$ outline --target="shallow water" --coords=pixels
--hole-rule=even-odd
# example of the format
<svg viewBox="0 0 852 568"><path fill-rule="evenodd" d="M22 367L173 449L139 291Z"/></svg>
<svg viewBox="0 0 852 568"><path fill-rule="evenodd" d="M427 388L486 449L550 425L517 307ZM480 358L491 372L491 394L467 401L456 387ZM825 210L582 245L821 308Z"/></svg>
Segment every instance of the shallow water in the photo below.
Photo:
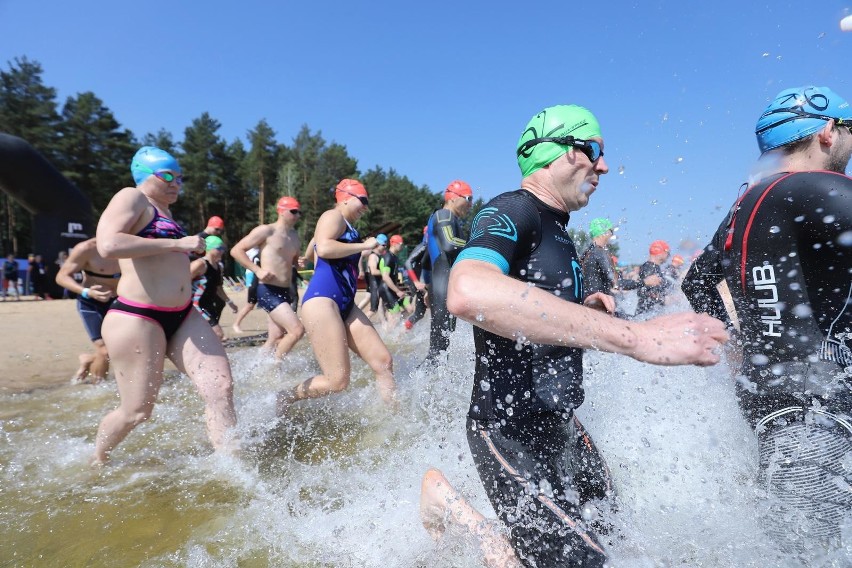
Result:
<svg viewBox="0 0 852 568"><path fill-rule="evenodd" d="M379 401L367 367L354 359L352 388L344 394L294 406L286 424L273 426L275 392L309 376L316 368L305 340L285 363L274 365L252 348L231 351L243 454L239 459L210 455L198 398L185 377L172 376L164 386L152 421L136 429L116 451L110 466L93 470L86 465L98 421L117 401L114 383L3 396L0 404L0 566L381 567L479 567L475 545L455 531L436 546L418 522L419 479L428 467L437 467L478 507L493 517L469 456L463 428L473 365L471 328L461 321L451 343L450 365L416 369L427 348L427 320L407 334L392 331L384 336L394 355L401 410L392 415ZM761 530L760 515L764 509L753 481L757 465L755 436L737 412L730 375L721 367L710 369L653 367L608 354L587 354L587 399L579 414L610 465L618 493L617 530L610 546L614 566L656 567L849 566L852 554L824 558L815 552L804 559L783 556Z"/></svg>

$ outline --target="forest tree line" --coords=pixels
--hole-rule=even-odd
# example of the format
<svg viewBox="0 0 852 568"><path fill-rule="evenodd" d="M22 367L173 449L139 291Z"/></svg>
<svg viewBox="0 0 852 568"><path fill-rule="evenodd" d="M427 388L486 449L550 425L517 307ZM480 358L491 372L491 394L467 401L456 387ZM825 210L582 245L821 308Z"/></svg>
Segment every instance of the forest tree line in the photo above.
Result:
<svg viewBox="0 0 852 568"><path fill-rule="evenodd" d="M91 200L94 218L98 218L116 191L133 183L128 166L138 147L152 144L172 153L178 159L185 175L182 194L171 210L176 220L192 232L203 230L209 217L216 214L226 220L225 240L232 245L256 225L276 220L275 204L281 195L298 198L304 215L297 228L304 243L311 239L318 216L333 204L332 188L344 177L360 179L370 193L370 207L358 224L359 230L366 233L389 222L398 222L406 244L413 246L422 238L422 229L431 212L442 205L442 191L438 194L395 171L377 166L365 172L359 171L357 159L349 154L345 145L327 140L304 124L289 144L278 142L276 130L263 118L246 134L248 145L238 138L228 143L220 134L221 123L204 111L185 128L179 141L166 129L138 135L125 128L101 99L91 91L68 97L60 107L56 89L44 84L41 64L21 56L8 63L8 68L0 71L0 131L25 139ZM19 256L32 252L31 215L9 195L0 192L0 231L3 255L12 252Z"/></svg>

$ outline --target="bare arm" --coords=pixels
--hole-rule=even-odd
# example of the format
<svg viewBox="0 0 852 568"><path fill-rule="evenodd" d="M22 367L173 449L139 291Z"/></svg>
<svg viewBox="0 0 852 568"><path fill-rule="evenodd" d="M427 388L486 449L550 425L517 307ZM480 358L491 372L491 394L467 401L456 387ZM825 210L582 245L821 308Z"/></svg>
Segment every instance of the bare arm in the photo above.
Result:
<svg viewBox="0 0 852 568"><path fill-rule="evenodd" d="M322 258L333 259L342 258L366 250L374 248L376 244L376 239L372 237L361 243L342 243L336 239L346 230L346 223L342 215L335 209L324 212L318 221L315 231L314 238L316 245L316 255Z"/></svg>
<svg viewBox="0 0 852 568"><path fill-rule="evenodd" d="M261 248L265 244L266 240L273 231L268 225L260 225L252 230L249 234L244 237L231 248L230 253L232 258L247 270L254 272L258 269L258 265L253 262L247 255L247 251L254 247Z"/></svg>
<svg viewBox="0 0 852 568"><path fill-rule="evenodd" d="M719 362L719 356L711 350L728 339L722 322L703 314L684 313L665 316L644 322L627 322L561 299L551 294L504 275L496 266L481 261L466 259L454 265L450 276L447 305L450 312L475 325L504 337L525 339L535 343L569 346L624 354L641 361L665 365L689 364L710 365Z"/></svg>
<svg viewBox="0 0 852 568"><path fill-rule="evenodd" d="M138 188L124 188L113 197L99 220L96 237L98 253L105 258L133 258L157 255L166 252L183 252L204 251L204 241L198 236L189 236L179 239L156 238L152 239L140 237L133 234L134 227L138 226L144 214L151 205Z"/></svg>
<svg viewBox="0 0 852 568"><path fill-rule="evenodd" d="M71 251L67 259L61 267L55 278L56 283L66 289L78 295L82 293L84 287L73 278L73 274L83 271L95 245L86 241L75 246Z"/></svg>
<svg viewBox="0 0 852 568"><path fill-rule="evenodd" d="M193 280L197 279L204 275L207 269L206 266L206 262L204 258L200 258L195 260L191 262L190 267L190 273Z"/></svg>

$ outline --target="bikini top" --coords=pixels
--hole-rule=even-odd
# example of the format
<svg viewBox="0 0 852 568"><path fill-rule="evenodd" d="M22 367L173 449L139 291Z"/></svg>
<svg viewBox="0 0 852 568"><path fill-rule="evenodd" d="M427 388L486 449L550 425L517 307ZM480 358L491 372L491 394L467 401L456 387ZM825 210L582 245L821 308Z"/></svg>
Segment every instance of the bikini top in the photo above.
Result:
<svg viewBox="0 0 852 568"><path fill-rule="evenodd" d="M110 274L104 274L91 271L87 270L83 270L84 274L88 276L101 278L108 279L116 279L120 278L121 274L120 273Z"/></svg>
<svg viewBox="0 0 852 568"><path fill-rule="evenodd" d="M156 238L179 239L188 236L187 232L178 224L172 219L160 215L158 210L154 206L154 217L142 230L137 233L137 236L152 239Z"/></svg>

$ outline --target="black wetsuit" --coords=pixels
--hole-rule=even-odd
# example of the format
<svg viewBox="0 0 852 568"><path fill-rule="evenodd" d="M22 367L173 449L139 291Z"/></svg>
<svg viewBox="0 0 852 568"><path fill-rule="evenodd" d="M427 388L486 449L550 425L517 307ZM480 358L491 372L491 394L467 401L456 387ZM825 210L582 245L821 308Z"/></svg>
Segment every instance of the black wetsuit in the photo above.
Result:
<svg viewBox="0 0 852 568"><path fill-rule="evenodd" d="M426 266L428 258L428 242L424 235L424 238L409 254L404 264L405 271L412 283L412 287L415 297L415 305L414 312L407 319L406 327L410 328L424 317L427 308L425 300L425 290L417 290L414 281L421 281L428 286L430 273Z"/></svg>
<svg viewBox="0 0 852 568"><path fill-rule="evenodd" d="M367 260L366 267L364 271L365 279L370 296L370 308L371 312L375 313L378 311L380 298L379 291L381 278L373 274L370 269L369 262L370 258L374 256L376 257L376 266L378 270L379 265L380 255L374 251L371 251L365 260Z"/></svg>
<svg viewBox="0 0 852 568"><path fill-rule="evenodd" d="M615 271L611 254L607 249L592 242L583 254L580 260L583 272L583 281L586 296L599 292L611 295L614 288L629 290L637 288L639 284L633 280L621 279Z"/></svg>
<svg viewBox="0 0 852 568"><path fill-rule="evenodd" d="M215 266L205 259L206 269L204 276L206 283L204 288L198 299L198 307L209 322L211 326L218 325L223 310L226 304L225 300L220 297L218 293L223 284L223 276L218 266Z"/></svg>
<svg viewBox="0 0 852 568"><path fill-rule="evenodd" d="M726 280L740 327L735 337L743 352L742 375L736 386L740 405L752 425L758 428L762 473L774 467L773 480L785 485L779 492L782 500L792 495L792 509L829 523L813 533L822 536L839 534L835 516L847 514L852 503L848 489L836 494L838 479L852 484L852 473L841 463L852 459L850 378L844 369L852 365L852 353L846 343L852 328L852 179L833 172L804 172L774 175L747 189L717 230L716 234L686 275L682 288L694 309L731 322L716 284ZM819 437L807 447L787 453L806 437ZM805 432L805 423L818 427Z"/></svg>
<svg viewBox="0 0 852 568"><path fill-rule="evenodd" d="M379 268L382 275L389 274L392 281L396 284L397 288L401 288L402 284L399 282L398 257L388 249L381 257L379 263ZM402 299L386 284L383 277L379 283L379 294L387 310L393 312L398 312L402 305Z"/></svg>
<svg viewBox="0 0 852 568"><path fill-rule="evenodd" d="M427 238L431 269L431 283L428 288L430 297L431 323L429 358L433 358L446 351L449 346L449 335L455 328L455 319L447 309L447 293L450 269L465 243L461 219L447 209L442 208L435 211L428 221Z"/></svg>
<svg viewBox="0 0 852 568"><path fill-rule="evenodd" d="M637 291L638 299L636 314L641 314L664 305L665 298L671 288L671 283L666 277L661 266L649 260L644 263L640 268L639 273L639 286ZM644 279L655 274L660 277L661 283L654 286L649 286L644 283Z"/></svg>
<svg viewBox="0 0 852 568"><path fill-rule="evenodd" d="M594 533L590 531L580 513L582 504L611 492L610 475L594 444L572 412L583 402L581 348L523 343L474 327L476 363L467 432L472 455L485 489L500 518L510 528L513 547L526 566L603 566L606 556ZM473 221L471 237L457 261L480 260L497 266L505 274L531 284L572 303L581 303L584 296L582 274L573 242L567 232L568 214L549 207L524 189L500 195L487 204Z"/></svg>

